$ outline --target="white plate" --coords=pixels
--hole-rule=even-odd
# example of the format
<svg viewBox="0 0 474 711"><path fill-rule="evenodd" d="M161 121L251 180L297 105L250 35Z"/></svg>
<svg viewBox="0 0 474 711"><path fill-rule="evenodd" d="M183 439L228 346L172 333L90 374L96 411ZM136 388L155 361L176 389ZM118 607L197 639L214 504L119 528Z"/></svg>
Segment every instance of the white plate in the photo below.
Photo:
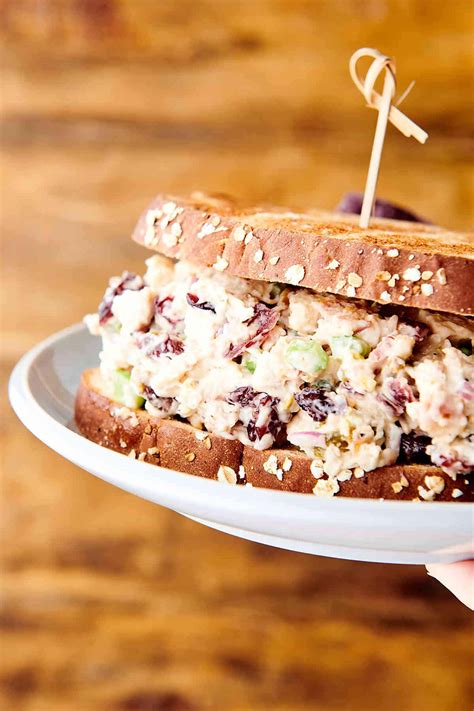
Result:
<svg viewBox="0 0 474 711"><path fill-rule="evenodd" d="M143 498L170 508L214 528L248 539L292 550L327 556L367 561L420 564L430 562L449 562L474 556L473 535L474 504L443 502L433 503L334 498L321 499L308 495L229 485L177 472L134 460L88 441L76 432L73 421L73 403L82 370L98 363L99 339L90 336L83 325L76 325L48 338L23 357L14 369L10 381L10 400L19 418L31 432L48 446L75 464L106 481Z"/></svg>

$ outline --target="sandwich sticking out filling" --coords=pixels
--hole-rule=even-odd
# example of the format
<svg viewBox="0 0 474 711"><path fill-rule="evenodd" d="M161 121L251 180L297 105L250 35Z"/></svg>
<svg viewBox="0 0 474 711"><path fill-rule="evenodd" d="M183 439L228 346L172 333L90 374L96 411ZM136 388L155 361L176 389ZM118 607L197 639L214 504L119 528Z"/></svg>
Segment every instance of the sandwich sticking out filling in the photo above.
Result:
<svg viewBox="0 0 474 711"><path fill-rule="evenodd" d="M474 471L474 327L469 319L419 310L401 310L314 292L304 288L248 280L156 255L147 260L144 278L127 272L111 279L97 313L85 318L91 332L102 337L101 372L105 396L131 408L145 408L153 417L180 417L196 427L261 450L285 445L303 450L328 477L360 476L377 468L397 463L431 463L452 476Z"/></svg>

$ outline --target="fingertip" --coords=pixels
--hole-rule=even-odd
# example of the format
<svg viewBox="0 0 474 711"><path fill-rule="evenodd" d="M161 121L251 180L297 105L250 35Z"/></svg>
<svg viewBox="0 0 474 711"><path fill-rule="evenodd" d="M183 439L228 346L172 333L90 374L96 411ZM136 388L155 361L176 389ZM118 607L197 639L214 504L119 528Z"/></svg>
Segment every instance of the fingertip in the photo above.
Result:
<svg viewBox="0 0 474 711"><path fill-rule="evenodd" d="M447 564L430 564L426 566L427 574L436 579L455 595L460 601L470 609L474 611L474 560L470 560Z"/></svg>

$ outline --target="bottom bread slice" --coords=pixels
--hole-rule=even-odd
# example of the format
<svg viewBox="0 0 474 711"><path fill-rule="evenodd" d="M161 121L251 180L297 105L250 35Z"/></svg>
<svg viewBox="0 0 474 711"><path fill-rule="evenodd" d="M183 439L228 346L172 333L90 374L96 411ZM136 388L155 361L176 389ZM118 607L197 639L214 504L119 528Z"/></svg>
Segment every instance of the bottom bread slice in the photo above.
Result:
<svg viewBox="0 0 474 711"><path fill-rule="evenodd" d="M274 449L258 451L235 440L227 439L195 428L189 424L175 419L161 419L153 417L146 410L133 410L111 400L101 392L101 378L98 368L83 372L75 403L75 419L80 433L100 445L140 460L193 475L235 483L288 491L326 495L332 491L338 496L408 500L419 499L443 501L474 501L473 481L460 474L455 481L440 469L429 465L395 465L374 470L359 478L353 476L346 481L329 480L325 477L316 478L311 470L311 460L303 452L290 449Z"/></svg>

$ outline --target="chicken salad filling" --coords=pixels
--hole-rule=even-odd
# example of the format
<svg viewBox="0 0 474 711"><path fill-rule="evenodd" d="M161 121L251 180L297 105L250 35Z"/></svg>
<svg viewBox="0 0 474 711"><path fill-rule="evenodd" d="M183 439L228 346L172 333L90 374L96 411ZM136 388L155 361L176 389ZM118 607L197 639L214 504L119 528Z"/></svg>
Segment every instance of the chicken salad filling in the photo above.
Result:
<svg viewBox="0 0 474 711"><path fill-rule="evenodd" d="M180 417L192 425L261 450L282 446L298 448L312 458L329 477L360 474L394 463L432 463L454 477L474 471L474 323L469 319L416 310L401 310L319 293L303 288L232 277L211 268L204 268L155 255L148 260L144 277L127 272L111 279L97 313L85 317L91 333L102 336L101 371L106 396L131 408L143 407L154 417Z"/></svg>

